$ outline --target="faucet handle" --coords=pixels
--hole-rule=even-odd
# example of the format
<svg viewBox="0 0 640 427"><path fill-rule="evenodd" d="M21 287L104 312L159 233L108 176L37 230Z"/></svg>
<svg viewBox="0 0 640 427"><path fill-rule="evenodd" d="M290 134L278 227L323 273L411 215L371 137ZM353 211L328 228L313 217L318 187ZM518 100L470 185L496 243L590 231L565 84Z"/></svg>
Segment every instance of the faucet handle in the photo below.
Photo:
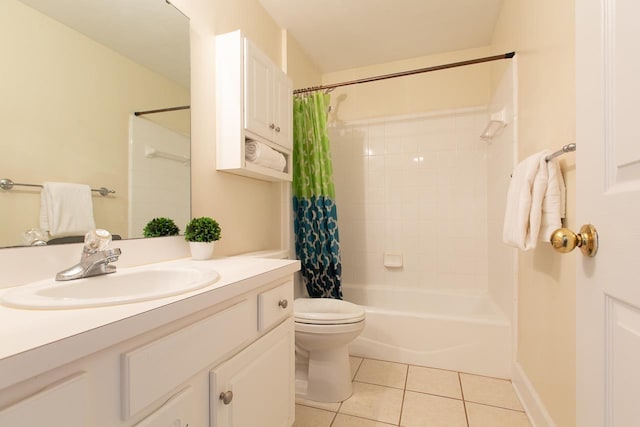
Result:
<svg viewBox="0 0 640 427"><path fill-rule="evenodd" d="M119 257L121 254L121 249L119 248L113 248L111 249L103 250L102 252L105 257L107 262L111 263L117 261Z"/></svg>
<svg viewBox="0 0 640 427"><path fill-rule="evenodd" d="M111 233L104 229L97 229L88 231L85 235L84 242L84 251L89 253L93 253L98 251L105 250L111 242L112 238Z"/></svg>

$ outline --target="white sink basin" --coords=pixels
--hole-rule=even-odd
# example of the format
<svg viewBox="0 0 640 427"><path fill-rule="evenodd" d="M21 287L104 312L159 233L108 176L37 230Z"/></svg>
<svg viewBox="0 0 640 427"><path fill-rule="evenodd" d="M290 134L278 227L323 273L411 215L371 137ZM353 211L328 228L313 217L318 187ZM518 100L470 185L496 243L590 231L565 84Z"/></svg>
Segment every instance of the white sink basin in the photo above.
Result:
<svg viewBox="0 0 640 427"><path fill-rule="evenodd" d="M33 309L65 309L116 305L162 298L189 292L213 284L220 278L216 270L169 266L163 267L155 266L119 269L115 273L68 281L56 281L52 278L7 290L0 298L3 304L14 307Z"/></svg>

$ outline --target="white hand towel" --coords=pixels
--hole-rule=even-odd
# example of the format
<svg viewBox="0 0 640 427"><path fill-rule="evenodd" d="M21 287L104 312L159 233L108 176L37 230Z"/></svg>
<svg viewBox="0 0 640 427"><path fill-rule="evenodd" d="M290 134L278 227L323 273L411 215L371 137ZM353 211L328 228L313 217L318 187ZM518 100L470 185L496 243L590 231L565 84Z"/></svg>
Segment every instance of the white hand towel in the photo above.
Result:
<svg viewBox="0 0 640 427"><path fill-rule="evenodd" d="M542 207L542 214L540 231L539 236L540 241L548 242L552 233L557 229L562 227L562 220L565 216L565 189L564 180L557 159L553 159L547 162L548 179L548 183Z"/></svg>
<svg viewBox="0 0 640 427"><path fill-rule="evenodd" d="M537 243L542 216L542 206L548 184L548 167L544 157L551 152L547 150L528 157L516 166L513 173L508 192L503 231L503 241L507 244L525 251L534 249Z"/></svg>
<svg viewBox="0 0 640 427"><path fill-rule="evenodd" d="M93 213L91 190L89 186L81 184L49 182L44 182L41 194L40 228L49 232L50 237L61 237L75 235L83 235L88 231L96 228Z"/></svg>
<svg viewBox="0 0 640 427"><path fill-rule="evenodd" d="M286 159L284 155L263 143L257 141L249 140L245 142L245 159L250 162L262 166L282 172L286 166Z"/></svg>

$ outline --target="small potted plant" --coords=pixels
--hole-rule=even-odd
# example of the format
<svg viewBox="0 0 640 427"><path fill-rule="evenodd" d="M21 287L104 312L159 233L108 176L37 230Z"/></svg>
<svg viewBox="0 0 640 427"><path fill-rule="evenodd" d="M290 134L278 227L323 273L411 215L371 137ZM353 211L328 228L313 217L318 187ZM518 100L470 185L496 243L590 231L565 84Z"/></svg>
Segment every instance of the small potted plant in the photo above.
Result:
<svg viewBox="0 0 640 427"><path fill-rule="evenodd" d="M193 260L205 260L211 258L214 248L214 242L221 238L221 228L217 221L209 217L193 218L186 226L184 235L185 240L189 242Z"/></svg>
<svg viewBox="0 0 640 427"><path fill-rule="evenodd" d="M172 219L164 217L158 217L151 220L144 226L143 233L144 237L152 237L169 236L178 235L180 230L176 225Z"/></svg>

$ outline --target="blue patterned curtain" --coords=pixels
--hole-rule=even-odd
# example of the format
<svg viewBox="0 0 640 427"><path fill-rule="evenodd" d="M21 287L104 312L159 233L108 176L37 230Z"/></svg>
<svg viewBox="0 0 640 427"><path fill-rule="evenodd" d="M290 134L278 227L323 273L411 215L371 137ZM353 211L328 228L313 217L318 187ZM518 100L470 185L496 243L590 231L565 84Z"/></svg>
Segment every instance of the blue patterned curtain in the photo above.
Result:
<svg viewBox="0 0 640 427"><path fill-rule="evenodd" d="M302 265L301 273L310 297L318 297L342 299L341 282L341 268L340 248L331 160L326 119L327 110L329 103L329 95L317 92L294 99L293 197L295 244L296 254Z"/></svg>

